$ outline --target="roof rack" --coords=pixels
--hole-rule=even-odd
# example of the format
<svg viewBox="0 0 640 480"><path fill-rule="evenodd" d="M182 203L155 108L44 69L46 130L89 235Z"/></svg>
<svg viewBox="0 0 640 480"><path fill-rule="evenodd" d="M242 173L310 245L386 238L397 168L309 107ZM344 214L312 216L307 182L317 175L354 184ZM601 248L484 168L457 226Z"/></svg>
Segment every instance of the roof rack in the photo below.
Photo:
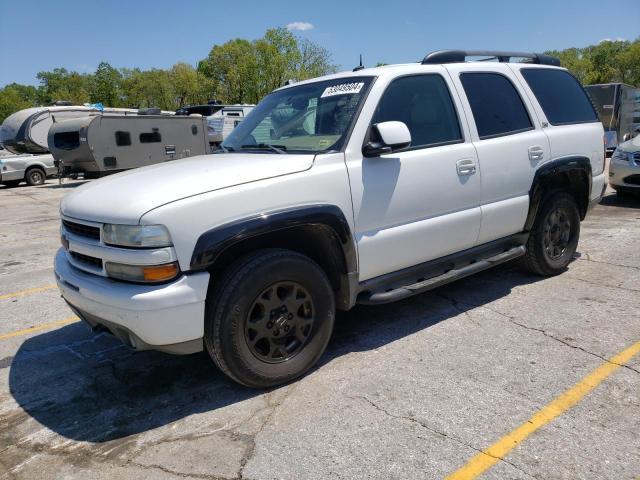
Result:
<svg viewBox="0 0 640 480"><path fill-rule="evenodd" d="M467 57L479 56L480 57L490 57L484 60L491 60L496 59L500 62L509 62L511 58L522 58L526 59L531 63L542 64L547 65L560 66L560 60L556 57L535 53L500 51L491 51L442 50L430 53L425 56L421 63L424 64L436 64L465 62Z"/></svg>

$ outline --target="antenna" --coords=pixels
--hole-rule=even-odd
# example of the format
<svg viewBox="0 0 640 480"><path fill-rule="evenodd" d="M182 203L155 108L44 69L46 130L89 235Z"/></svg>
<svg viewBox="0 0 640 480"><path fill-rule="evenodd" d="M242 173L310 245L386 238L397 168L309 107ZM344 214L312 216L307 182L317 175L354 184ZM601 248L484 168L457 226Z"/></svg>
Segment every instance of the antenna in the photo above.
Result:
<svg viewBox="0 0 640 480"><path fill-rule="evenodd" d="M357 71L361 70L365 68L363 64L362 58L362 54L360 54L359 57L359 65L354 68L353 70L354 72Z"/></svg>

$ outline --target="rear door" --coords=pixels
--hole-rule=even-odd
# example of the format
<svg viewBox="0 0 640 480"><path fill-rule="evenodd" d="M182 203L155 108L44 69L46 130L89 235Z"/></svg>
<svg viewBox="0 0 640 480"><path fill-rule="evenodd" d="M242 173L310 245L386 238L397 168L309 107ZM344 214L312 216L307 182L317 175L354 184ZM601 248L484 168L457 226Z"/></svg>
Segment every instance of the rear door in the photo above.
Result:
<svg viewBox="0 0 640 480"><path fill-rule="evenodd" d="M486 65L470 63L447 66L470 119L470 129L482 173L481 200L482 221L477 244L482 244L514 234L523 230L529 206L529 192L537 167L550 157L550 146L530 101L523 91L520 83L507 64L493 64L489 69Z"/></svg>
<svg viewBox="0 0 640 480"><path fill-rule="evenodd" d="M591 164L593 183L591 199L597 198L602 192L605 182L604 167L605 157L603 147L603 127L586 93L576 78L564 69L529 66L512 67L522 78L522 82L528 95L538 100L534 104L537 114L545 126L544 130L550 141L552 160L571 156L588 158Z"/></svg>

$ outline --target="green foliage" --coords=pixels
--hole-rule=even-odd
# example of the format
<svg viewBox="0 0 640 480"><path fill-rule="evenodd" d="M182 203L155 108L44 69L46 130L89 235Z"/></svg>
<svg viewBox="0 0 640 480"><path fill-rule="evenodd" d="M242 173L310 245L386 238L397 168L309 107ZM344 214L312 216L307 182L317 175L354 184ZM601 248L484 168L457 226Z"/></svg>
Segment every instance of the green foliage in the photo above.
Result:
<svg viewBox="0 0 640 480"><path fill-rule="evenodd" d="M3 119L16 111L26 108L28 108L36 104L38 100L38 93L35 87L12 83L0 90L0 119Z"/></svg>
<svg viewBox="0 0 640 480"><path fill-rule="evenodd" d="M608 83L619 82L640 86L640 38L632 42L626 41L603 41L597 44L583 48L572 48L560 51L550 51L546 53L560 58L562 65L571 71L584 84Z"/></svg>
<svg viewBox="0 0 640 480"><path fill-rule="evenodd" d="M216 97L226 103L256 103L268 93L281 86L289 79L302 80L333 72L337 69L331 62L330 54L327 50L304 39L300 39L284 28L275 28L267 31L263 38L251 42L241 39L235 39L213 47L207 57L198 64L198 71L211 81L216 93Z"/></svg>
<svg viewBox="0 0 640 480"><path fill-rule="evenodd" d="M82 74L62 68L41 72L36 75L41 85L37 87L12 84L0 89L0 123L10 114L21 109L39 105L47 105L60 100L66 100L78 104L99 102L106 106L139 108L156 107L166 110L173 110L188 104L201 104L215 98L227 103L256 103L264 96L290 79L302 80L333 72L337 69L331 62L330 54L327 50L305 39L300 39L284 28L275 28L267 31L263 37L254 41L236 39L213 47L207 57L199 62L197 70L187 63L177 63L168 70L154 69L144 71L138 68L118 70L106 62L101 62L93 74Z"/></svg>

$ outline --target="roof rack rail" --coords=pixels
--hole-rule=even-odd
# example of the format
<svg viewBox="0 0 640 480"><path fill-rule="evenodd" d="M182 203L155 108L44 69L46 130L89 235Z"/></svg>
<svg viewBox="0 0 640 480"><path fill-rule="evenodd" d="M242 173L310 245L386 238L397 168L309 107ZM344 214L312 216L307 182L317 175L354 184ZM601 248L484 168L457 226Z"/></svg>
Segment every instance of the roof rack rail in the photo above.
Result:
<svg viewBox="0 0 640 480"><path fill-rule="evenodd" d="M530 63L549 65L556 66L560 66L560 60L556 57L535 53L500 51L446 50L442 50L430 53L425 56L421 63L424 64L433 64L452 63L465 62L467 57L479 56L482 57L489 57L489 59L496 59L500 62L509 62L511 58L523 58L528 59Z"/></svg>

